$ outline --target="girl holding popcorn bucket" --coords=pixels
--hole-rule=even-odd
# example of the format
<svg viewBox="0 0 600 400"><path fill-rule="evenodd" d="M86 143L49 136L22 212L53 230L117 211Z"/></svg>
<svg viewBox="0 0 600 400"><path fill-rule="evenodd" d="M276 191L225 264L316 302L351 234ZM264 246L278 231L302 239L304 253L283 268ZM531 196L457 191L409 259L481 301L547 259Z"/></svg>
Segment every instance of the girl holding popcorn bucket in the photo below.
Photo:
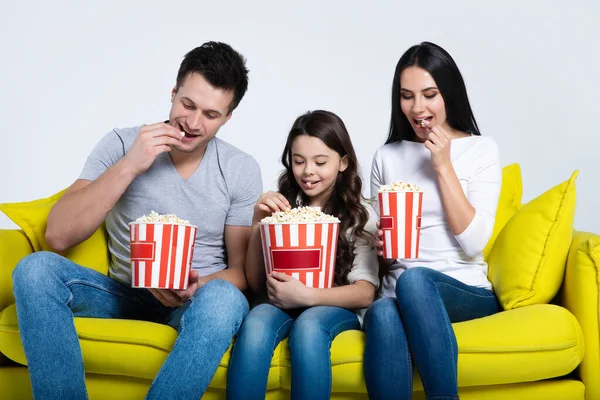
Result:
<svg viewBox="0 0 600 400"><path fill-rule="evenodd" d="M377 216L373 209L361 196L362 183L358 173L358 163L350 138L343 122L337 115L327 111L317 110L298 117L290 130L281 159L285 169L279 178L279 192L263 193L255 207L252 232L246 264L246 273L249 286L256 295L266 292L269 302L261 304L250 311L238 333L228 370L227 399L264 399L271 362L275 348L288 334L292 368L291 399L329 399L331 390L331 373L330 348L333 338L343 331L361 328L361 314L372 302L379 284L377 255L374 246ZM270 251L261 240L260 221L271 215L295 214L297 209L290 211L291 205L313 207L340 221L334 243L335 270L332 274L333 285L318 287L316 279L301 278L307 285L290 275L270 269L271 273L266 274L264 253Z"/></svg>
<svg viewBox="0 0 600 400"><path fill-rule="evenodd" d="M457 369L458 349L451 323L483 317L501 311L487 276L487 268L482 253L492 232L501 184L501 170L497 145L491 138L481 136L470 106L464 82L455 62L445 50L435 44L424 42L409 49L397 63L392 89L392 109L390 131L386 144L377 151L374 157L371 180L372 193L376 196L381 185L400 180L418 185L423 191L419 251L418 258L401 258L384 261L388 269L382 280L382 298L372 304L365 315L366 346L364 360L364 374L369 397L375 399L412 399L413 363L417 367L428 399L458 399ZM382 231L377 231L377 246L382 256Z"/></svg>

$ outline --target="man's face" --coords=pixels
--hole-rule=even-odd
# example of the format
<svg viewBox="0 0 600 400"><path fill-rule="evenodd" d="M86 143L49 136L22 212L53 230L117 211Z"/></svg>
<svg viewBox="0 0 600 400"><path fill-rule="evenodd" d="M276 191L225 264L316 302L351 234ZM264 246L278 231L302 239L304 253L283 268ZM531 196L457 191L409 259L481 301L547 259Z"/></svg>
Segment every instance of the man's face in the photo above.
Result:
<svg viewBox="0 0 600 400"><path fill-rule="evenodd" d="M196 151L203 151L207 144L217 133L221 126L225 124L231 116L229 108L233 100L234 94L232 90L225 90L214 87L207 82L201 74L191 73L184 80L183 84L178 88L174 88L172 92L172 105L169 116L169 123L180 131L186 132L180 143L172 149L185 153L192 153Z"/></svg>

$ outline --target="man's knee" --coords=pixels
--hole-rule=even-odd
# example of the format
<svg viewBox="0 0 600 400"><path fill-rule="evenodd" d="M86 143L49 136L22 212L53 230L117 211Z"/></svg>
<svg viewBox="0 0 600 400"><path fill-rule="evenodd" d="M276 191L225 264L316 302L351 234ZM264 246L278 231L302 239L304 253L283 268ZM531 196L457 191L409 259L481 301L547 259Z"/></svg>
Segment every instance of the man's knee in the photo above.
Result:
<svg viewBox="0 0 600 400"><path fill-rule="evenodd" d="M40 251L29 255L19 261L12 274L13 284L15 291L20 288L32 287L33 288L38 288L48 281L48 276L57 270L64 261L64 257L54 253L45 251Z"/></svg>
<svg viewBox="0 0 600 400"><path fill-rule="evenodd" d="M386 325L399 318L399 313L396 299L389 297L384 297L374 302L368 309L364 318L365 326L374 324L379 325Z"/></svg>
<svg viewBox="0 0 600 400"><path fill-rule="evenodd" d="M230 317L240 321L245 317L249 310L248 302L243 293L236 287L228 281L221 279L215 279L206 283L194 296L194 302L200 304L204 307L209 307L224 318Z"/></svg>

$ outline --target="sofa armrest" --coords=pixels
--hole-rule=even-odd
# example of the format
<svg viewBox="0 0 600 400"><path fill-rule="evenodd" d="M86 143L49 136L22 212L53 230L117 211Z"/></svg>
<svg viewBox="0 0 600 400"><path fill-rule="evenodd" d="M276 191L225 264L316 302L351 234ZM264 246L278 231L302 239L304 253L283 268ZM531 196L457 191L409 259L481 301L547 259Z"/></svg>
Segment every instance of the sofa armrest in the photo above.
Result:
<svg viewBox="0 0 600 400"><path fill-rule="evenodd" d="M578 373L586 388L586 399L600 399L600 346L600 236L592 233L575 231L568 256L564 280L560 295L561 303L575 315L583 332L585 344L585 352L583 361L578 369Z"/></svg>
<svg viewBox="0 0 600 400"><path fill-rule="evenodd" d="M0 229L0 312L5 308L15 302L12 289L12 272L19 261L33 251L31 244L22 230L10 229ZM7 359L4 355L0 353L0 365L7 365Z"/></svg>
<svg viewBox="0 0 600 400"><path fill-rule="evenodd" d="M22 230L10 229L0 229L0 311L15 302L12 289L12 273L17 263L23 258L34 251L28 239Z"/></svg>

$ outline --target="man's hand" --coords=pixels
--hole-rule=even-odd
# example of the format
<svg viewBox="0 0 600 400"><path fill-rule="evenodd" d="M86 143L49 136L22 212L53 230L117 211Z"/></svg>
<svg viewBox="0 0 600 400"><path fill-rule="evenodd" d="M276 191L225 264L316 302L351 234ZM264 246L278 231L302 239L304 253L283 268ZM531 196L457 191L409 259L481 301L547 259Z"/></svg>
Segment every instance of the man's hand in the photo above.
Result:
<svg viewBox="0 0 600 400"><path fill-rule="evenodd" d="M272 304L283 309L288 309L308 306L312 306L312 295L316 289L307 287L300 281L284 273L272 272L267 278L267 290L269 298Z"/></svg>
<svg viewBox="0 0 600 400"><path fill-rule="evenodd" d="M148 289L162 304L168 307L178 307L182 305L194 295L195 293L205 282L199 277L198 272L192 269L189 276L188 286L186 290L156 289Z"/></svg>
<svg viewBox="0 0 600 400"><path fill-rule="evenodd" d="M125 163L130 171L136 176L148 170L159 154L171 151L171 146L177 146L181 141L182 135L176 128L166 123L161 122L141 127L131 147L123 159L123 163Z"/></svg>

